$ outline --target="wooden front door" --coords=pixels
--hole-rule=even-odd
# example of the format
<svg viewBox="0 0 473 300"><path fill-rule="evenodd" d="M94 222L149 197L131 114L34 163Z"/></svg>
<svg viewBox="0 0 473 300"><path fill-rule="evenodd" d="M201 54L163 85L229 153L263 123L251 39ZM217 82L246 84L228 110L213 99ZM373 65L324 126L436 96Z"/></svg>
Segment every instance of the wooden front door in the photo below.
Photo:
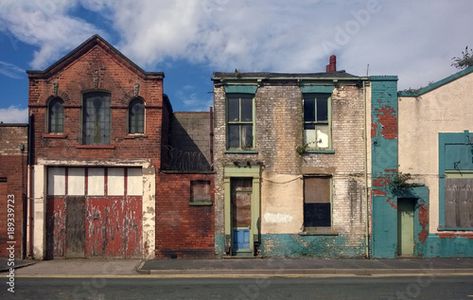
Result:
<svg viewBox="0 0 473 300"><path fill-rule="evenodd" d="M252 184L252 178L232 178L231 183L231 203L232 225L232 251L234 255L252 253L252 248L250 242L251 238L250 234L251 228L251 206Z"/></svg>
<svg viewBox="0 0 473 300"><path fill-rule="evenodd" d="M398 201L398 234L399 256L414 256L414 219L415 203L415 199L405 198L399 198Z"/></svg>
<svg viewBox="0 0 473 300"><path fill-rule="evenodd" d="M65 257L71 258L80 257L85 257L85 223L84 225L85 217L85 196L67 196L66 199L66 243L65 241L66 246Z"/></svg>

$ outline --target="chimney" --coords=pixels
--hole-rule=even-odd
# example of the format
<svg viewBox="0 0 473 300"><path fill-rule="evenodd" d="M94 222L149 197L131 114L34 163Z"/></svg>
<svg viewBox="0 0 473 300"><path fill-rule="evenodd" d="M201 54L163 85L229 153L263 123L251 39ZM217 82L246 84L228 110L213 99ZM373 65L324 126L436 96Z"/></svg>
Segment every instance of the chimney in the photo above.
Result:
<svg viewBox="0 0 473 300"><path fill-rule="evenodd" d="M335 55L331 55L329 59L329 63L330 64L326 65L326 72L328 73L332 73L336 72L336 57Z"/></svg>

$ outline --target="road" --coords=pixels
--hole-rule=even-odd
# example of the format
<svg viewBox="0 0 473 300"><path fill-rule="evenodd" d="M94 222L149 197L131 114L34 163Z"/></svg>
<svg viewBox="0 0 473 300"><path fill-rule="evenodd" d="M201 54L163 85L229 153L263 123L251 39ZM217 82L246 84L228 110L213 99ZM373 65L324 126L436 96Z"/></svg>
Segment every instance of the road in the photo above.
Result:
<svg viewBox="0 0 473 300"><path fill-rule="evenodd" d="M366 277L332 278L306 278L296 279L278 278L256 279L162 279L124 278L102 279L78 278L74 279L16 278L14 295L7 293L5 284L0 294L0 299L111 299L207 299L211 300L222 299L322 299L326 300L331 299L403 299L450 299L473 299L473 276L468 277L418 277L372 278Z"/></svg>

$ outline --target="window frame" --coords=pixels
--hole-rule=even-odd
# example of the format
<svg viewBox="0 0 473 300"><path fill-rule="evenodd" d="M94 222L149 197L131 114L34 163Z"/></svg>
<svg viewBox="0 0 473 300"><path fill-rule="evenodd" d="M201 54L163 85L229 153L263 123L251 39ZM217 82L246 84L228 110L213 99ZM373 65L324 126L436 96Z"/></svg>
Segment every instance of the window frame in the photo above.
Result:
<svg viewBox="0 0 473 300"><path fill-rule="evenodd" d="M304 147L306 152L318 152L331 151L333 150L332 133L332 94L328 93L302 93L302 119L303 121L302 130ZM317 142L312 146L307 142L305 133L306 129L306 124L311 124L314 126L315 134L317 134L317 126L327 126L328 136L328 147L318 147ZM321 96L322 95L327 98L327 121L317 121L317 95ZM307 98L312 98L315 100L314 107L314 121L305 121L305 102ZM317 135L315 140L317 141Z"/></svg>
<svg viewBox="0 0 473 300"><path fill-rule="evenodd" d="M198 180L191 180L190 182L190 186L189 193L190 191L189 198L189 205L192 206L211 206L212 204L212 188L211 181L209 180L200 179ZM209 192L208 195L208 199L201 199L195 200L194 197L194 186L198 185L199 184L204 184L208 185Z"/></svg>
<svg viewBox="0 0 473 300"><path fill-rule="evenodd" d="M81 144L86 145L110 145L112 142L112 131L113 133L112 126L112 95L110 91L106 90L87 90L82 92L81 107L81 118L80 122L81 130ZM109 133L108 142L104 143L86 143L86 125L85 114L87 95L89 94L101 94L108 95L109 99L108 113L109 125L109 129L108 127Z"/></svg>
<svg viewBox="0 0 473 300"><path fill-rule="evenodd" d="M226 150L230 151L245 152L254 152L255 148L255 99L255 94L237 93L227 93L225 99L225 124L226 130L225 134L226 140ZM249 99L251 100L251 106L252 112L251 116L252 118L251 122L249 121L241 121L241 114L242 110L241 101L242 98ZM239 103L238 104L239 113L238 111L239 121L229 121L229 98L237 98ZM242 130L241 128L246 125L252 125L252 131L251 129L252 136L251 147L242 147ZM230 147L230 138L229 140L230 132L230 125L239 125L239 147Z"/></svg>
<svg viewBox="0 0 473 300"><path fill-rule="evenodd" d="M128 127L127 133L130 135L144 135L146 130L146 113L145 100L140 97L135 97L130 100L128 107L127 123ZM136 105L141 103L142 107L142 130L140 131L132 131L132 122L131 118L132 106Z"/></svg>
<svg viewBox="0 0 473 300"><path fill-rule="evenodd" d="M64 133L64 125L65 117L64 102L62 98L58 97L52 97L48 100L47 107L47 112L46 125L47 133L50 134L59 134L59 135ZM53 105L57 103L60 104L62 111L62 127L60 131L58 130L53 130L51 126L52 126L52 120L51 116L52 110Z"/></svg>
<svg viewBox="0 0 473 300"><path fill-rule="evenodd" d="M308 174L303 176L303 201L302 205L303 217L303 224L304 232L311 232L318 233L316 232L325 233L331 233L333 229L333 187L334 189L333 182L333 176L330 174ZM306 226L306 222L304 214L305 210L306 199L305 188L306 183L305 180L307 178L323 178L328 180L329 190L329 197L330 211L329 209L330 215L330 226Z"/></svg>

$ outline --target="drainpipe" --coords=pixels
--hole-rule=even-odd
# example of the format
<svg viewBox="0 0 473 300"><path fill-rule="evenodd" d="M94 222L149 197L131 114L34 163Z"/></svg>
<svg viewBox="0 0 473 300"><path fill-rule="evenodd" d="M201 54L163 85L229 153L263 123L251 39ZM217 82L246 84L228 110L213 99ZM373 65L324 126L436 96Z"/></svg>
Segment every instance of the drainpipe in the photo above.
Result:
<svg viewBox="0 0 473 300"><path fill-rule="evenodd" d="M364 161L365 167L365 178L366 200L366 220L365 243L365 254L366 258L370 258L370 237L369 239L370 221L369 208L370 196L368 182L368 145L369 147L368 140L369 142L367 127L367 101L366 84L366 80L363 80L363 87L364 109L364 137L365 147L364 151L365 157Z"/></svg>

